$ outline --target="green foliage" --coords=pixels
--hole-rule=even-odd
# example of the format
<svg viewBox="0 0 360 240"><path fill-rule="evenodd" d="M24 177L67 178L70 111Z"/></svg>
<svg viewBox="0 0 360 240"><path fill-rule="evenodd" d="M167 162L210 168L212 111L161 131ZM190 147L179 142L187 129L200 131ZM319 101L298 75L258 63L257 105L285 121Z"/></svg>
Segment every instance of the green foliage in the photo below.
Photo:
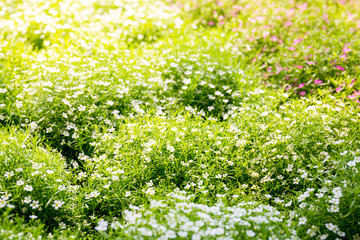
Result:
<svg viewBox="0 0 360 240"><path fill-rule="evenodd" d="M360 150L359 109L359 22L358 1L343 1L203 0L154 1L80 0L18 1L0 0L0 239L122 239L299 239L359 239L360 213L359 164Z"/></svg>

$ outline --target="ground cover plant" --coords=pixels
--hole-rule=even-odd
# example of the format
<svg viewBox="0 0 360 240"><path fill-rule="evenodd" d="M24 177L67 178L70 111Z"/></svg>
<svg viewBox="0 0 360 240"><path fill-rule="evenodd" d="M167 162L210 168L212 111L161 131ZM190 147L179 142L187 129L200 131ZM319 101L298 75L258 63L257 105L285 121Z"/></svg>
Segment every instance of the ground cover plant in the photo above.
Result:
<svg viewBox="0 0 360 240"><path fill-rule="evenodd" d="M92 0L88 1L76 0L0 0L0 239L326 239L360 239L360 93L359 72L360 22L359 1L189 0Z"/></svg>

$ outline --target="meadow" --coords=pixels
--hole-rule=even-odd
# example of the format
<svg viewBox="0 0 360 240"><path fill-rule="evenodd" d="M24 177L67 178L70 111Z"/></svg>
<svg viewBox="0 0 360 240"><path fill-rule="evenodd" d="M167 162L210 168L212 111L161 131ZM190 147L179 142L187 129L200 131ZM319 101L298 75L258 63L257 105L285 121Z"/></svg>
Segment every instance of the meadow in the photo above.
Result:
<svg viewBox="0 0 360 240"><path fill-rule="evenodd" d="M360 0L344 0L129 0L0 0L0 239L223 239L343 239L360 240Z"/></svg>

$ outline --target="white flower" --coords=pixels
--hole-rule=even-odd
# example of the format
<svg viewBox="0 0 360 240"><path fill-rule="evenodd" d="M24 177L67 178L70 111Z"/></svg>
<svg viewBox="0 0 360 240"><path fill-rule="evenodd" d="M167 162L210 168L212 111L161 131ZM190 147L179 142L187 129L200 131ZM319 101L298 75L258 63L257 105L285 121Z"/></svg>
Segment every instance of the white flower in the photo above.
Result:
<svg viewBox="0 0 360 240"><path fill-rule="evenodd" d="M113 101L109 100L108 100L106 104L111 106L115 103Z"/></svg>
<svg viewBox="0 0 360 240"><path fill-rule="evenodd" d="M256 235L254 231L252 230L247 230L246 233L246 235L250 237L254 237Z"/></svg>
<svg viewBox="0 0 360 240"><path fill-rule="evenodd" d="M215 109L213 106L208 106L208 111L211 111Z"/></svg>
<svg viewBox="0 0 360 240"><path fill-rule="evenodd" d="M315 233L314 229L308 229L306 233L309 235L311 236L309 237L313 237L316 236L316 231Z"/></svg>
<svg viewBox="0 0 360 240"><path fill-rule="evenodd" d="M178 234L180 237L185 238L187 237L188 233L185 231L179 231Z"/></svg>
<svg viewBox="0 0 360 240"><path fill-rule="evenodd" d="M26 198L25 196L24 202L28 204L31 202L31 196L27 196Z"/></svg>
<svg viewBox="0 0 360 240"><path fill-rule="evenodd" d="M51 205L56 209L61 208L64 203L63 201L55 200L53 204Z"/></svg>
<svg viewBox="0 0 360 240"><path fill-rule="evenodd" d="M171 65L170 66L175 68L178 67L178 64L173 62L169 64Z"/></svg>
<svg viewBox="0 0 360 240"><path fill-rule="evenodd" d="M195 233L195 234L192 235L191 240L201 240L201 236L200 235Z"/></svg>
<svg viewBox="0 0 360 240"><path fill-rule="evenodd" d="M171 152L174 152L175 150L176 149L172 146L168 144L167 146L167 150Z"/></svg>
<svg viewBox="0 0 360 240"><path fill-rule="evenodd" d="M298 201L301 202L305 200L306 198L310 196L309 192L306 191L306 192L302 194L298 197Z"/></svg>
<svg viewBox="0 0 360 240"><path fill-rule="evenodd" d="M26 185L24 188L24 190L28 191L32 191L33 189L33 187L29 185Z"/></svg>
<svg viewBox="0 0 360 240"><path fill-rule="evenodd" d="M0 208L1 208L5 207L7 203L6 200L2 199L0 199Z"/></svg>
<svg viewBox="0 0 360 240"><path fill-rule="evenodd" d="M183 81L184 84L187 85L191 83L191 79L187 78L186 77Z"/></svg>
<svg viewBox="0 0 360 240"><path fill-rule="evenodd" d="M60 222L59 225L60 229L65 229L66 225L64 222Z"/></svg>
<svg viewBox="0 0 360 240"><path fill-rule="evenodd" d="M95 227L95 230L100 231L106 231L108 227L108 222L102 219L98 222L98 226Z"/></svg>
<svg viewBox="0 0 360 240"><path fill-rule="evenodd" d="M330 212L339 212L339 206L337 205L331 205L330 208L326 209Z"/></svg>
<svg viewBox="0 0 360 240"><path fill-rule="evenodd" d="M35 215L30 215L29 217L32 219L36 219L38 217Z"/></svg>
<svg viewBox="0 0 360 240"><path fill-rule="evenodd" d="M327 223L325 224L326 228L335 233L338 231L339 231L339 227L338 226L331 223Z"/></svg>
<svg viewBox="0 0 360 240"><path fill-rule="evenodd" d="M154 195L155 193L155 189L151 187L144 191L146 193L144 194L150 195Z"/></svg>
<svg viewBox="0 0 360 240"><path fill-rule="evenodd" d="M30 205L31 208L33 209L37 209L40 205L39 206L39 201L36 201L34 199Z"/></svg>
<svg viewBox="0 0 360 240"><path fill-rule="evenodd" d="M173 231L173 230L169 230L167 231L165 236L168 238L176 238L177 237L176 232Z"/></svg>
<svg viewBox="0 0 360 240"><path fill-rule="evenodd" d="M324 240L329 236L326 234L322 235L320 237L321 240Z"/></svg>
<svg viewBox="0 0 360 240"><path fill-rule="evenodd" d="M18 180L16 183L16 185L20 186L24 184L24 181L22 180Z"/></svg>
<svg viewBox="0 0 360 240"><path fill-rule="evenodd" d="M307 220L306 217L301 217L299 220L299 225L301 225L305 224Z"/></svg>
<svg viewBox="0 0 360 240"><path fill-rule="evenodd" d="M345 152L340 153L340 155L345 155L349 152L347 151L343 151Z"/></svg>
<svg viewBox="0 0 360 240"><path fill-rule="evenodd" d="M4 88L0 88L0 93L6 93L7 91L8 90Z"/></svg>
<svg viewBox="0 0 360 240"><path fill-rule="evenodd" d="M337 187L332 190L332 191L335 197L336 198L340 198L342 196L342 192L340 187Z"/></svg>
<svg viewBox="0 0 360 240"><path fill-rule="evenodd" d="M346 164L351 167L352 167L356 166L356 162L354 161L350 161Z"/></svg>

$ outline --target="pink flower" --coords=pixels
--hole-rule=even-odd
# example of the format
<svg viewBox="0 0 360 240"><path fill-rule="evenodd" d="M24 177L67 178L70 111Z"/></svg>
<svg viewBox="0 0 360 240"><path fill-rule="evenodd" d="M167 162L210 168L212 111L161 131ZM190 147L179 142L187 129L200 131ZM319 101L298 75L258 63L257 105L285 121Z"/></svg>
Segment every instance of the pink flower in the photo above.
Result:
<svg viewBox="0 0 360 240"><path fill-rule="evenodd" d="M314 84L319 84L323 83L323 81L319 79L315 79L317 80L314 80Z"/></svg>
<svg viewBox="0 0 360 240"><path fill-rule="evenodd" d="M301 69L304 67L301 65L296 65L296 68Z"/></svg>
<svg viewBox="0 0 360 240"><path fill-rule="evenodd" d="M306 92L305 91L302 91L298 94L302 96L306 95Z"/></svg>
<svg viewBox="0 0 360 240"><path fill-rule="evenodd" d="M277 36L272 36L271 35L270 40L274 42L278 41L278 40Z"/></svg>
<svg viewBox="0 0 360 240"><path fill-rule="evenodd" d="M298 39L296 39L292 42L295 44L301 43L300 42L304 39L300 38Z"/></svg>
<svg viewBox="0 0 360 240"><path fill-rule="evenodd" d="M346 56L346 53L351 52L349 51L353 51L351 49L346 46L342 49L342 51Z"/></svg>
<svg viewBox="0 0 360 240"><path fill-rule="evenodd" d="M219 6L223 6L225 4L223 2L219 1L217 1L217 5Z"/></svg>
<svg viewBox="0 0 360 240"><path fill-rule="evenodd" d="M306 10L308 6L308 3L305 3L301 4L297 5L297 6L301 11L302 12Z"/></svg>
<svg viewBox="0 0 360 240"><path fill-rule="evenodd" d="M286 21L284 24L285 27L289 27L293 25L294 24L290 21Z"/></svg>
<svg viewBox="0 0 360 240"><path fill-rule="evenodd" d="M212 21L210 21L209 20L208 25L212 26L216 24Z"/></svg>
<svg viewBox="0 0 360 240"><path fill-rule="evenodd" d="M330 16L327 14L323 14L323 18L326 23L329 23L328 17Z"/></svg>
<svg viewBox="0 0 360 240"><path fill-rule="evenodd" d="M301 88L305 86L305 83L300 83L302 84L299 84L298 88Z"/></svg>
<svg viewBox="0 0 360 240"><path fill-rule="evenodd" d="M265 19L265 17L263 16L257 16L256 19L258 21L264 21Z"/></svg>
<svg viewBox="0 0 360 240"><path fill-rule="evenodd" d="M288 49L292 51L296 50L295 49L295 47L289 47Z"/></svg>
<svg viewBox="0 0 360 240"><path fill-rule="evenodd" d="M307 61L306 64L311 65L315 65L315 62L311 61Z"/></svg>
<svg viewBox="0 0 360 240"><path fill-rule="evenodd" d="M342 54L338 56L341 58L339 59L346 59L347 57L347 55L346 54Z"/></svg>
<svg viewBox="0 0 360 240"><path fill-rule="evenodd" d="M345 67L344 69L342 66L336 66L337 69L343 71L345 71Z"/></svg>
<svg viewBox="0 0 360 240"><path fill-rule="evenodd" d="M284 89L287 91L291 89L291 86L288 86Z"/></svg>
<svg viewBox="0 0 360 240"><path fill-rule="evenodd" d="M339 92L343 89L341 87L337 87L335 90L337 92Z"/></svg>

